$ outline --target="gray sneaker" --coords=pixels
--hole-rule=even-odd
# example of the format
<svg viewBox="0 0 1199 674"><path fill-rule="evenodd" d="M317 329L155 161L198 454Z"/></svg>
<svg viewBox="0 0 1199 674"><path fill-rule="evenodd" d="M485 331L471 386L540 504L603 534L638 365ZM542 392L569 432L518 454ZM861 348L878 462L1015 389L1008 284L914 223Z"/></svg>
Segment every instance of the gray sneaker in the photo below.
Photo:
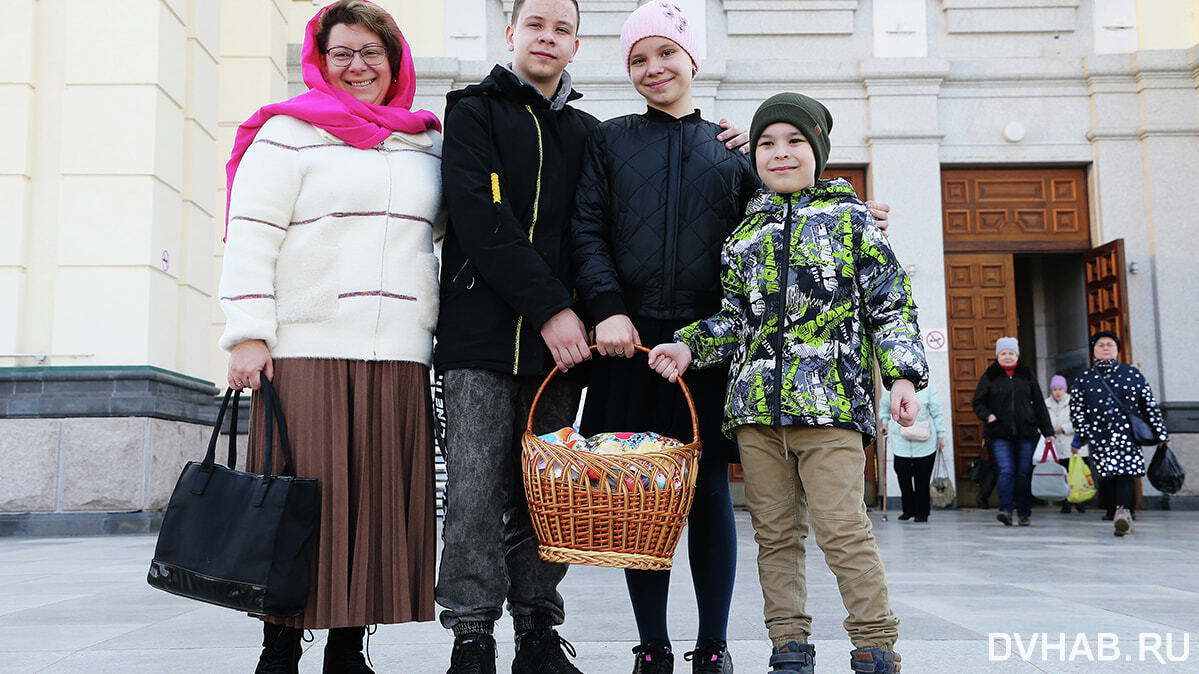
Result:
<svg viewBox="0 0 1199 674"><path fill-rule="evenodd" d="M869 674L897 674L900 670L900 655L893 651L876 648L868 649L855 649L851 651L851 671L856 673Z"/></svg>
<svg viewBox="0 0 1199 674"><path fill-rule="evenodd" d="M799 674L814 674L815 647L807 643L800 644L796 641L791 641L783 646L774 648L768 664L772 667L772 672L795 672Z"/></svg>
<svg viewBox="0 0 1199 674"><path fill-rule="evenodd" d="M1115 536L1120 537L1133 533L1133 526L1130 511L1126 508L1121 506L1116 508L1116 513L1113 519L1114 531Z"/></svg>

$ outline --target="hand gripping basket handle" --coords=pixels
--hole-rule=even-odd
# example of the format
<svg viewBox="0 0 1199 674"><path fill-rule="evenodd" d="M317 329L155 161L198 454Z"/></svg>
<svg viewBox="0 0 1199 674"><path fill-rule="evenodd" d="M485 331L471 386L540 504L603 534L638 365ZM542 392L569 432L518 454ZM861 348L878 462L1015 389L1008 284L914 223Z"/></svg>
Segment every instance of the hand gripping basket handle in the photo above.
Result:
<svg viewBox="0 0 1199 674"><path fill-rule="evenodd" d="M689 409L692 428L692 443L699 443L699 434L698 419L695 405L691 394L681 375L677 379L677 383L681 389ZM534 417L540 399L548 384L559 371L556 366L549 373L538 390L531 404L526 430L528 434L533 434ZM650 349L641 345L633 345L637 351L648 354ZM592 345L588 347L593 351L597 350L597 345Z"/></svg>

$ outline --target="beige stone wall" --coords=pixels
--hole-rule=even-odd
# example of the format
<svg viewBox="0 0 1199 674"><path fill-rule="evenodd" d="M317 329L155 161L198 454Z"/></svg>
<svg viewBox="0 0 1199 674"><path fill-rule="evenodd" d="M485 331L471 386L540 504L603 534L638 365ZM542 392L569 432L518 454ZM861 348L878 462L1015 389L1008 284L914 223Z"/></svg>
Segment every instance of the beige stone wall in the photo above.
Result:
<svg viewBox="0 0 1199 674"><path fill-rule="evenodd" d="M215 98L219 5L201 0L128 0L115 12L110 3L79 0L8 1L3 29L15 56L0 66L0 126L6 135L0 167L0 234L5 242L0 263L0 365L34 365L36 359L13 354L46 354L43 365L147 364L190 373L207 372L211 352L201 324L191 317L207 315L212 282L210 229L215 215L211 171L217 160Z"/></svg>
<svg viewBox="0 0 1199 674"><path fill-rule="evenodd" d="M28 419L0 419L0 457L4 457L5 469L0 472L0 513L25 513L120 512L163 509L166 505L180 472L187 461L201 459L212 429L203 425L140 417L124 418ZM222 464L226 459L227 436L223 436L216 456ZM244 436L238 456L239 469L245 466Z"/></svg>
<svg viewBox="0 0 1199 674"><path fill-rule="evenodd" d="M1139 48L1144 50L1159 49L1187 49L1199 43L1199 0L1137 0L1137 17L1141 28L1138 35Z"/></svg>

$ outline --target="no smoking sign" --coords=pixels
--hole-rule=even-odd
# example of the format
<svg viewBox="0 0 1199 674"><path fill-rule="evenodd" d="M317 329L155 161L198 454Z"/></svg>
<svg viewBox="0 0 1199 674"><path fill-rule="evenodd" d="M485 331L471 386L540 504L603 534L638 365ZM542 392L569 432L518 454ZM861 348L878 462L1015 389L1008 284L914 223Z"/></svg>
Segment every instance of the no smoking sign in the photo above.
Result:
<svg viewBox="0 0 1199 674"><path fill-rule="evenodd" d="M926 347L929 351L941 351L945 350L947 344L947 340L943 331L939 330L927 330L923 336L923 340Z"/></svg>

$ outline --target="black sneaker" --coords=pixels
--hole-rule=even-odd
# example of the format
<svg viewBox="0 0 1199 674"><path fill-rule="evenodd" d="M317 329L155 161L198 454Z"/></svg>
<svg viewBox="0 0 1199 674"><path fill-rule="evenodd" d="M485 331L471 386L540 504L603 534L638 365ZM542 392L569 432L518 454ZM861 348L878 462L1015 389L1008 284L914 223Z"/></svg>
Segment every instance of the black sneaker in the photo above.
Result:
<svg viewBox="0 0 1199 674"><path fill-rule="evenodd" d="M770 657L769 664L774 672L798 672L798 674L814 674L815 647L809 643L800 644L796 641L791 641L783 646L774 648Z"/></svg>
<svg viewBox="0 0 1199 674"><path fill-rule="evenodd" d="M726 641L702 637L698 641L696 649L684 654L684 659L692 662L692 674L733 674L733 664L731 656L728 652Z"/></svg>
<svg viewBox="0 0 1199 674"><path fill-rule="evenodd" d="M636 657L632 674L673 674L674 655L663 641L652 640L646 643L635 646L632 650Z"/></svg>
<svg viewBox="0 0 1199 674"><path fill-rule="evenodd" d="M455 637L448 674L496 674L496 661L497 657L496 644L492 634L466 633Z"/></svg>
<svg viewBox="0 0 1199 674"><path fill-rule="evenodd" d="M512 674L583 674L567 658L567 652L572 657L576 656L575 648L552 628L546 627L529 630L516 635L515 646L516 651L512 666Z"/></svg>
<svg viewBox="0 0 1199 674"><path fill-rule="evenodd" d="M1000 511L995 518L1005 526L1012 526L1012 513L1009 511Z"/></svg>

